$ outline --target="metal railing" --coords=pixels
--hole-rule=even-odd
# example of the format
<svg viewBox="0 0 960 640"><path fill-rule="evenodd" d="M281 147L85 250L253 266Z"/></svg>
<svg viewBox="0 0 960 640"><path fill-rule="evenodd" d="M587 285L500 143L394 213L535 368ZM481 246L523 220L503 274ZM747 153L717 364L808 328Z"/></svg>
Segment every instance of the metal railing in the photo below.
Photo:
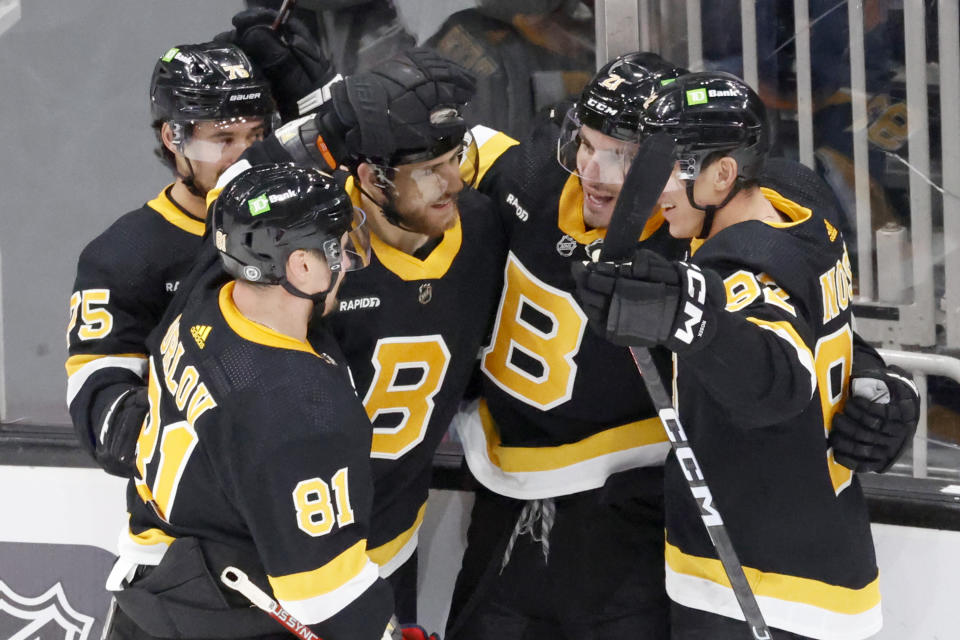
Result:
<svg viewBox="0 0 960 640"><path fill-rule="evenodd" d="M847 1L853 174L849 214L857 230L858 329L865 338L895 349L901 345L960 348L960 108L960 44L960 19L957 0L938 0L937 33L927 33L927 8L924 0L902 0L903 30L903 74L905 78L908 137L905 155L886 151L885 160L908 172L909 221L903 246L893 245L897 252L889 253L874 238L868 153L870 154L864 2ZM704 31L725 26L702 23L703 0L666 3L652 0L596 0L598 67L614 55L642 47L655 49L666 55L686 55L686 60L674 60L693 70L704 68ZM801 163L815 167L814 95L811 66L811 30L824 15L842 9L837 3L821 15L810 16L810 0L793 0L794 33L791 41L777 44L793 46L796 74L797 153ZM756 88L759 80L757 8L761 0L739 0L743 77ZM933 179L927 95L936 84L939 88L940 140L942 151L942 186ZM906 259L906 277L900 290L879 286L878 267ZM943 195L943 246L934 228L935 208L942 204L933 198L933 188ZM929 65L926 56L928 36L938 38L939 65ZM935 274L944 282L943 298L938 300ZM678 40L686 43L686 51L667 51ZM937 346L937 325L944 326L943 338ZM775 25L759 25L761 32L770 32Z"/></svg>
<svg viewBox="0 0 960 640"><path fill-rule="evenodd" d="M902 0L905 80L908 130L906 158L887 152L886 159L909 171L909 228L879 229L874 235L869 166L870 151L864 10L862 1L847 1L852 128L853 179L850 215L857 231L858 270L857 329L865 338L890 348L880 351L888 362L902 367L913 375L922 399L920 422L912 450L911 475L924 478L933 471L957 474L957 469L931 468L927 388L928 375L943 376L960 383L960 360L946 356L896 350L902 345L960 349L960 107L960 11L957 0L938 0L937 33L926 34L926 10L924 0ZM686 60L674 59L694 70L704 68L703 29L716 29L722 25L702 25L702 0L671 2L651 0L596 0L598 67L615 55L640 48L656 50L666 57L686 55ZM797 150L800 161L813 168L815 161L810 29L822 16L809 16L809 0L793 0L796 89ZM759 83L758 30L769 32L774 25L757 25L757 9L761 0L740 0L743 78L755 88ZM939 82L940 140L942 151L942 186L932 180L928 97L932 82ZM934 201L932 188L942 194L943 242L941 250L934 232ZM939 68L927 64L927 35L938 38ZM934 273L943 276L943 300L937 300ZM944 328L939 346L936 331L938 324ZM955 468L952 452L946 456Z"/></svg>
<svg viewBox="0 0 960 640"><path fill-rule="evenodd" d="M928 377L932 375L948 378L960 384L960 359L941 355L881 349L879 353L888 364L898 366L911 373L918 390L921 401L920 417L912 449L912 476L918 478L927 478L930 472L929 454L932 442L929 436L928 412ZM957 475L959 470L954 468L945 470Z"/></svg>

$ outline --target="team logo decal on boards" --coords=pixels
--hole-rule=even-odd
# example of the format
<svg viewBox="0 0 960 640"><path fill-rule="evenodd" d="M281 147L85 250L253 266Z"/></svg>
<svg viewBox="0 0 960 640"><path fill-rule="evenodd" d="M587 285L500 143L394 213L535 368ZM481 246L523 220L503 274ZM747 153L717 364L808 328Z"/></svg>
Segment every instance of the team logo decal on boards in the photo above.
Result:
<svg viewBox="0 0 960 640"><path fill-rule="evenodd" d="M432 299L432 287L431 283L424 283L420 285L418 293L418 300L421 304L425 304L429 303Z"/></svg>
<svg viewBox="0 0 960 640"><path fill-rule="evenodd" d="M564 257L570 257L578 245L577 241L568 235L564 235L557 243L556 248L559 254Z"/></svg>
<svg viewBox="0 0 960 640"><path fill-rule="evenodd" d="M0 630L4 631L4 637L8 638L72 640L88 640L94 621L93 617L79 613L70 605L65 596L62 585L58 582L39 597L26 597L18 594L0 580Z"/></svg>

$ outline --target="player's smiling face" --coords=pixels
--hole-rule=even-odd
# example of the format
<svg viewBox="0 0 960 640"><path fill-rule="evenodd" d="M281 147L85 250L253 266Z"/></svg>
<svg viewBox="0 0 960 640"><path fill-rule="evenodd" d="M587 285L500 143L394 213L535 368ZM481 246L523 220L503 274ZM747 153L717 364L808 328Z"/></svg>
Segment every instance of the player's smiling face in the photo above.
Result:
<svg viewBox="0 0 960 640"><path fill-rule="evenodd" d="M464 185L460 173L460 151L459 146L440 156L424 162L401 165L396 168L393 180L395 187L395 207L401 217L403 224L412 231L432 237L438 237L455 225L458 215L457 199Z"/></svg>
<svg viewBox="0 0 960 640"><path fill-rule="evenodd" d="M704 212L695 208L691 205L687 196L685 181L679 179L679 165L676 165L672 174L658 200L658 204L665 219L669 225L669 234L676 238L694 238L699 234L704 218Z"/></svg>
<svg viewBox="0 0 960 640"><path fill-rule="evenodd" d="M627 170L638 149L638 145L613 138L587 126L582 126L579 133L580 143L577 153L577 170L584 196L583 217L586 225L595 228L604 228L608 226Z"/></svg>

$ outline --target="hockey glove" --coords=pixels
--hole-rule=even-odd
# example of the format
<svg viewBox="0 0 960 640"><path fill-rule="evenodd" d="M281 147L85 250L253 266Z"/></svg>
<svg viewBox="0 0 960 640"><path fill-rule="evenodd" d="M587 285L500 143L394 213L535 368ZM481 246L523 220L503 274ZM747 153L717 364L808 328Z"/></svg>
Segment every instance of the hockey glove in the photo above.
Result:
<svg viewBox="0 0 960 640"><path fill-rule="evenodd" d="M920 399L916 388L908 374L898 367L890 366L884 369L859 372L851 381L851 392L843 410L834 416L828 444L833 448L834 459L839 463L857 472L871 471L881 473L889 469L898 458L915 433L919 417Z"/></svg>
<svg viewBox="0 0 960 640"><path fill-rule="evenodd" d="M275 31L271 27L277 16L277 11L261 7L254 7L233 15L234 30L220 35L218 39L227 38L242 49L257 68L263 72L271 86L272 93L284 122L301 115L298 109L298 100L327 84L335 75L332 65L305 24L295 18L290 18Z"/></svg>
<svg viewBox="0 0 960 640"><path fill-rule="evenodd" d="M99 466L109 473L126 478L133 478L139 475L136 470L136 444L149 407L146 387L139 387L128 391L120 398L107 419L106 424L100 434L95 446L94 456Z"/></svg>
<svg viewBox="0 0 960 640"><path fill-rule="evenodd" d="M260 144L255 144L243 154L251 164L270 162L291 162L314 164L326 170L333 170L342 165L353 166L366 159L387 159L399 149L421 149L433 145L437 138L447 135L461 135L463 125L431 121L431 116L439 107L464 105L472 96L475 88L473 77L461 68L426 49L412 49L380 65L377 70L361 73L336 82L327 88L331 97L314 113L285 124Z"/></svg>
<svg viewBox="0 0 960 640"><path fill-rule="evenodd" d="M402 636L403 640L439 640L439 636L435 633L429 635L424 628L418 625L406 625L402 627Z"/></svg>
<svg viewBox="0 0 960 640"><path fill-rule="evenodd" d="M725 301L724 287L717 273L682 262L671 262L649 250L638 249L630 262L574 263L572 269L584 311L594 329L613 343L626 346L651 346L662 345L675 352L695 352L707 345L715 331L715 318Z"/></svg>
<svg viewBox="0 0 960 640"><path fill-rule="evenodd" d="M459 108L471 99L475 91L475 80L465 69L428 49L413 48L386 61L374 70L354 75L331 87L333 109L324 113L322 132L340 131L349 155L355 159L372 158L388 158L398 150L428 148L441 136L462 135L462 123L435 117L438 108L447 107Z"/></svg>

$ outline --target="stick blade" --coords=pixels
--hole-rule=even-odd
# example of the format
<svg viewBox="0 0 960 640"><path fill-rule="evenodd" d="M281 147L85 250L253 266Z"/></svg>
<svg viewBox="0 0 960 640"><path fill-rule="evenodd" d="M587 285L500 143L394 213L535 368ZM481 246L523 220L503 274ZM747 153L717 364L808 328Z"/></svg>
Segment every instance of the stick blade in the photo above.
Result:
<svg viewBox="0 0 960 640"><path fill-rule="evenodd" d="M609 224L600 256L602 260L617 260L629 257L673 170L674 162L675 139L667 133L656 133L644 139L626 175Z"/></svg>

